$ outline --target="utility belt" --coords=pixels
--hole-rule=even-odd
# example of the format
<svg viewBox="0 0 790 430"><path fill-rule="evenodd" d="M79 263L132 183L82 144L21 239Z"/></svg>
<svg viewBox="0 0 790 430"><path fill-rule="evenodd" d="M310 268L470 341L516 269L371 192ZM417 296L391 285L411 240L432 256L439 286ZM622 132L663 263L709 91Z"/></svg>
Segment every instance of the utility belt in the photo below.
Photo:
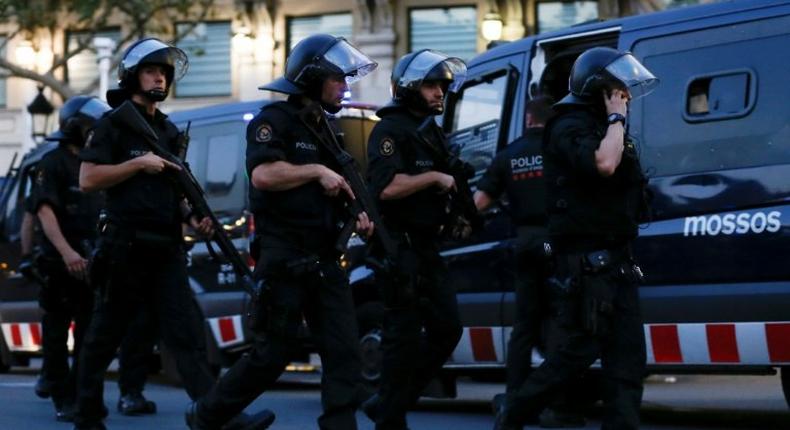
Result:
<svg viewBox="0 0 790 430"><path fill-rule="evenodd" d="M179 244L184 240L178 228L171 231L145 229L121 224L109 218L104 218L99 220L99 233L101 238L111 241L121 241L154 246L166 246Z"/></svg>
<svg viewBox="0 0 790 430"><path fill-rule="evenodd" d="M549 293L552 299L552 306L560 324L570 327L578 327L593 335L607 335L612 328L613 315L616 311L615 304L622 293L621 288L633 288L642 283L644 278L641 269L635 262L629 247L612 248L576 253L562 253L555 255L556 274L548 279Z"/></svg>

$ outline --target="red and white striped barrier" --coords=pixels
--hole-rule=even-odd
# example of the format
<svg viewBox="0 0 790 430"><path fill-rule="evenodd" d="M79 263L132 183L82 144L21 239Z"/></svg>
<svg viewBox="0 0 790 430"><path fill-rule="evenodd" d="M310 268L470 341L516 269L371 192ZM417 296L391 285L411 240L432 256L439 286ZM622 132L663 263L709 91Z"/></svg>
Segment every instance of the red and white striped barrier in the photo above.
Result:
<svg viewBox="0 0 790 430"><path fill-rule="evenodd" d="M206 319L207 320L212 331L213 336L216 341L219 348L222 349L243 343L245 339L241 320L241 315L232 315L230 316L226 316Z"/></svg>

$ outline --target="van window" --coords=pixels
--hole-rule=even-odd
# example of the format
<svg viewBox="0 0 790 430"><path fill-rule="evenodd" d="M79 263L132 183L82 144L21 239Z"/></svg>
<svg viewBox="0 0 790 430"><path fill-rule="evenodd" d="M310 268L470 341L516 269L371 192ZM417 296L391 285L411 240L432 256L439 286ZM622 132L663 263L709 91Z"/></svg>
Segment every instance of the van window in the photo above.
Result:
<svg viewBox="0 0 790 430"><path fill-rule="evenodd" d="M236 133L210 137L208 141L207 160L208 160L206 174L206 191L210 194L225 194L231 189L239 171L239 148L240 142L239 137Z"/></svg>
<svg viewBox="0 0 790 430"><path fill-rule="evenodd" d="M215 212L229 213L235 215L246 207L247 182L244 178L244 159L246 123L239 118L238 120L225 120L221 122L205 123L194 125L191 130L190 146L186 158L194 175L206 192L208 202Z"/></svg>
<svg viewBox="0 0 790 430"><path fill-rule="evenodd" d="M693 122L712 121L739 117L746 115L755 102L755 78L750 70L739 70L694 78L688 87L686 95L686 121Z"/></svg>
<svg viewBox="0 0 790 430"><path fill-rule="evenodd" d="M505 102L508 74L504 71L480 80L464 88L458 97L455 107L450 138L450 145L459 149L461 158L470 163L475 169L477 173L475 181L490 163L496 152L502 120L502 112Z"/></svg>

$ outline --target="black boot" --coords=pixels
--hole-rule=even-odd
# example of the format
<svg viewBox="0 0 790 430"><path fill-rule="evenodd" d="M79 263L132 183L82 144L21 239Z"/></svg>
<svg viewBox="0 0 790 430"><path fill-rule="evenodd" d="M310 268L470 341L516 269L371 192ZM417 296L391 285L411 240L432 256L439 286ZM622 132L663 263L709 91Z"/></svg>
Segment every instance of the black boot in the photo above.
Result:
<svg viewBox="0 0 790 430"><path fill-rule="evenodd" d="M45 399L50 397L52 391L53 385L52 381L46 379L44 375L40 375L38 378L34 387L35 393L39 398Z"/></svg>
<svg viewBox="0 0 790 430"><path fill-rule="evenodd" d="M75 424L73 428L73 430L107 430L106 426L102 423L100 422L95 424L89 425L79 425Z"/></svg>
<svg viewBox="0 0 790 430"><path fill-rule="evenodd" d="M495 418L493 430L522 430L524 425L518 425L511 423L507 420L507 400L506 394L496 394L492 401L492 406L495 416Z"/></svg>
<svg viewBox="0 0 790 430"><path fill-rule="evenodd" d="M251 415L246 414L243 412L237 415L228 422L222 427L222 430L264 430L270 427L275 420L275 415L271 410L265 409L255 414Z"/></svg>
<svg viewBox="0 0 790 430"><path fill-rule="evenodd" d="M197 412L197 402L192 402L187 408L185 415L185 420L188 427L192 430L266 430L275 420L275 416L273 412L267 409L252 415L248 415L243 412L237 415L224 425L220 427L212 426L204 421Z"/></svg>
<svg viewBox="0 0 790 430"><path fill-rule="evenodd" d="M61 402L63 403L55 402L56 416L56 421L61 422L74 422L75 407L72 402Z"/></svg>
<svg viewBox="0 0 790 430"><path fill-rule="evenodd" d="M188 428L192 430L210 430L210 427L200 419L199 415L197 413L197 402L191 402L188 406L185 412L185 420Z"/></svg>
<svg viewBox="0 0 790 430"><path fill-rule="evenodd" d="M559 410L550 408L546 408L540 415L540 426L543 428L572 428L583 427L586 425L586 421L583 415L579 413Z"/></svg>
<svg viewBox="0 0 790 430"><path fill-rule="evenodd" d="M148 414L154 414L157 410L156 404L152 401L147 400L141 393L130 393L125 395L124 395L118 400L117 409L121 414L129 416Z"/></svg>

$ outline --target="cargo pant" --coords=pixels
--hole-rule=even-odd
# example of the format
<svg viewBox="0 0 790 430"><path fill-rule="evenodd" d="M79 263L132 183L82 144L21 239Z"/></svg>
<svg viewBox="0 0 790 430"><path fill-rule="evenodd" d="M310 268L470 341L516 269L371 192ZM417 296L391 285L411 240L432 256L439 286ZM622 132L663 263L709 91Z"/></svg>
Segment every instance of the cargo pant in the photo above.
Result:
<svg viewBox="0 0 790 430"><path fill-rule="evenodd" d="M265 292L263 301L253 305L266 308L255 311L261 321L250 352L240 358L197 405L200 420L213 428L225 424L275 383L301 345L299 335L303 319L307 322L311 336L321 358L322 368L321 394L323 413L317 420L321 430L353 430L357 428L355 410L365 398L361 382L358 332L353 301L345 272L340 268L335 256L316 256L278 237L262 236L259 243L263 244L254 274L255 281L262 281Z"/></svg>
<svg viewBox="0 0 790 430"><path fill-rule="evenodd" d="M641 273L625 251L610 252L603 265L599 263L595 253L557 255L558 272L555 278L556 287L565 292L564 307L559 316L560 322L567 331L566 341L544 361L508 399L506 406L506 421L513 425L521 425L536 416L571 379L580 376L597 358L601 359L604 382L602 395L604 402L603 429L637 429L639 425L639 411L643 389L646 357L644 334L639 303L638 284Z"/></svg>

